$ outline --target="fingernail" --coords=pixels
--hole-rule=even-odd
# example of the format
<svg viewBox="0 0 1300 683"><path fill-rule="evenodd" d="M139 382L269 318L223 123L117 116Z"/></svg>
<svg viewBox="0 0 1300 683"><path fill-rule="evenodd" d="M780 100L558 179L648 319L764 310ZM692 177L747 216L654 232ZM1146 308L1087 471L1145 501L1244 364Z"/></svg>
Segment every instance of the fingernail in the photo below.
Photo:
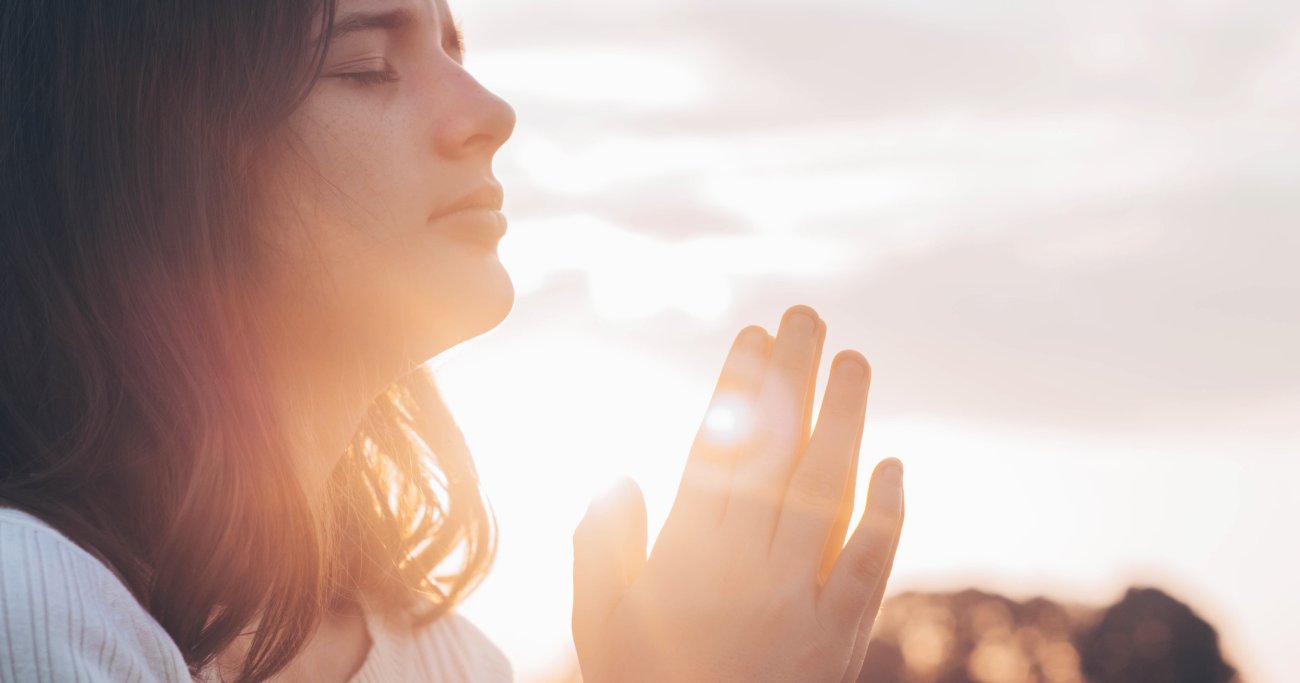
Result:
<svg viewBox="0 0 1300 683"><path fill-rule="evenodd" d="M885 461L882 465L881 473L887 482L894 484L901 483L903 471L901 462L892 458Z"/></svg>
<svg viewBox="0 0 1300 683"><path fill-rule="evenodd" d="M890 458L882 466L881 474L884 487L884 496L885 506L891 515L901 514L903 491L902 479L903 469L900 461Z"/></svg>
<svg viewBox="0 0 1300 683"><path fill-rule="evenodd" d="M836 369L838 375L845 380L857 380L862 378L865 374L862 365L856 361L847 360L839 362Z"/></svg>
<svg viewBox="0 0 1300 683"><path fill-rule="evenodd" d="M816 330L816 322L813 317L803 310L799 310L791 314L788 319L789 330L802 335L810 335Z"/></svg>

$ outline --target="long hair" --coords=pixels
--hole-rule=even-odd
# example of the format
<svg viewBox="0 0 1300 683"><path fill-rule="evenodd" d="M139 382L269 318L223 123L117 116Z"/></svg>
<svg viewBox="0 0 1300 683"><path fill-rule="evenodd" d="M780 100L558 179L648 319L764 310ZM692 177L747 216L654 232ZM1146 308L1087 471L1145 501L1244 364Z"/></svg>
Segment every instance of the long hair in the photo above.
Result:
<svg viewBox="0 0 1300 683"><path fill-rule="evenodd" d="M124 3L90 0L7 0L0 4L0 429L0 503L36 514L105 562L169 634L196 675L252 623L257 625L238 680L263 681L297 655L329 606L368 590L392 607L423 608L422 622L437 618L480 582L495 553L495 529L464 442L423 365L377 398L333 473L323 500L306 496L287 454L285 430L259 381L267 375L253 310L257 291L250 283L266 253L255 232L257 197L252 166L260 147L306 96L321 66L334 14L334 0L140 0Z"/></svg>

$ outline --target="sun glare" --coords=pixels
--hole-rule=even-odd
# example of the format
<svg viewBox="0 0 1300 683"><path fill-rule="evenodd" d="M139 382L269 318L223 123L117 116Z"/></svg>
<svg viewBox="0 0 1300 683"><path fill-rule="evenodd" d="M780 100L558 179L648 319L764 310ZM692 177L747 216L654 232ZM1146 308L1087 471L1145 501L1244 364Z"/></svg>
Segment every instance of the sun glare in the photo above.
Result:
<svg viewBox="0 0 1300 683"><path fill-rule="evenodd" d="M713 443L724 446L730 446L742 441L753 431L754 417L752 403L740 396L733 394L720 395L706 415L704 422L704 433Z"/></svg>
<svg viewBox="0 0 1300 683"><path fill-rule="evenodd" d="M728 312L733 302L732 272L726 263L714 258L722 246L702 240L672 242L645 235L592 215L569 215L557 219L523 221L511 238L501 243L501 261L508 264L517 291L522 295L540 290L551 276L568 270L585 274L592 308L606 320L617 321L643 319L668 311L680 311L702 321L715 322Z"/></svg>

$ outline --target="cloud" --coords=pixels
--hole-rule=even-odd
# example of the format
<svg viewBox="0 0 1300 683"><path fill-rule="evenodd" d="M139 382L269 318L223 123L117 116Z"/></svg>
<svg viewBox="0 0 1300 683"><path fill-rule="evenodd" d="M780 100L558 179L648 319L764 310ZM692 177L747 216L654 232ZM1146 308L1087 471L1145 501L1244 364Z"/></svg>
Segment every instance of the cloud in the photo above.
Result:
<svg viewBox="0 0 1300 683"><path fill-rule="evenodd" d="M673 321L714 326L721 338L736 326L772 317L774 303L815 302L841 335L871 352L885 410L1068 424L1134 426L1240 412L1300 388L1293 348L1300 346L1300 275L1295 274L1300 206L1292 197L1300 171L1300 100L1294 96L1300 8L1283 2L1166 4L1023 2L976 6L950 2L825 2L501 4L510 12L484 18L484 62L502 78L533 59L528 84L515 90L521 130L502 156L521 248L515 251L526 293L557 307L575 303L549 298L547 281L574 272L605 311L635 300L622 324L638 330ZM710 315L680 318L694 304L687 290L658 284L672 274L701 287ZM636 79L607 88L622 63Z"/></svg>
<svg viewBox="0 0 1300 683"><path fill-rule="evenodd" d="M890 118L938 108L948 111L1059 111L1062 107L1123 105L1140 109L1191 112L1243 93L1262 66L1293 43L1300 10L1284 2L1143 4L1112 1L1086 4L1054 2L983 4L976 9L949 2L808 3L664 2L596 6L571 1L567 3L498 5L503 10L484 22L481 64L507 81L526 73L530 78L518 95L581 105L623 96L628 105L613 113L643 130L724 130L766 125ZM567 68L555 61L565 55Z"/></svg>
<svg viewBox="0 0 1300 683"><path fill-rule="evenodd" d="M1300 276L1294 266L1300 247L1296 230L1300 201L1291 185L1240 178L1160 195L1102 199L1093 204L1019 216L1002 231L893 259L860 275L817 284L820 290L836 292L821 309L841 338L863 343L877 370L877 402L885 411L1051 424L1072 428L1143 428L1205 424L1300 392ZM780 296L783 290L757 287L746 296L750 305Z"/></svg>

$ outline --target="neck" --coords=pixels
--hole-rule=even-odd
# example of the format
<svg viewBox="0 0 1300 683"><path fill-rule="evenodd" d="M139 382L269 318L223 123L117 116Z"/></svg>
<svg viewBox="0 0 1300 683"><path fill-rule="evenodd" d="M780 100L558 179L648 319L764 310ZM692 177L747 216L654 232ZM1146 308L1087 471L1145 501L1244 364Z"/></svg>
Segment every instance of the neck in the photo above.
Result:
<svg viewBox="0 0 1300 683"><path fill-rule="evenodd" d="M363 361L363 355L338 348L310 347L299 345L294 351L275 353L277 361L267 387L283 430L287 444L305 490L313 497L319 496L330 473L344 454L373 400L392 380L380 381Z"/></svg>
<svg viewBox="0 0 1300 683"><path fill-rule="evenodd" d="M366 624L363 606L357 601L344 601L336 604L326 612L317 628L306 640L304 646L289 664L270 679L281 683L348 681L362 665L372 646L372 639ZM219 680L230 680L236 678L247 656L256 627L255 621L251 628L220 653L213 665L219 674Z"/></svg>

